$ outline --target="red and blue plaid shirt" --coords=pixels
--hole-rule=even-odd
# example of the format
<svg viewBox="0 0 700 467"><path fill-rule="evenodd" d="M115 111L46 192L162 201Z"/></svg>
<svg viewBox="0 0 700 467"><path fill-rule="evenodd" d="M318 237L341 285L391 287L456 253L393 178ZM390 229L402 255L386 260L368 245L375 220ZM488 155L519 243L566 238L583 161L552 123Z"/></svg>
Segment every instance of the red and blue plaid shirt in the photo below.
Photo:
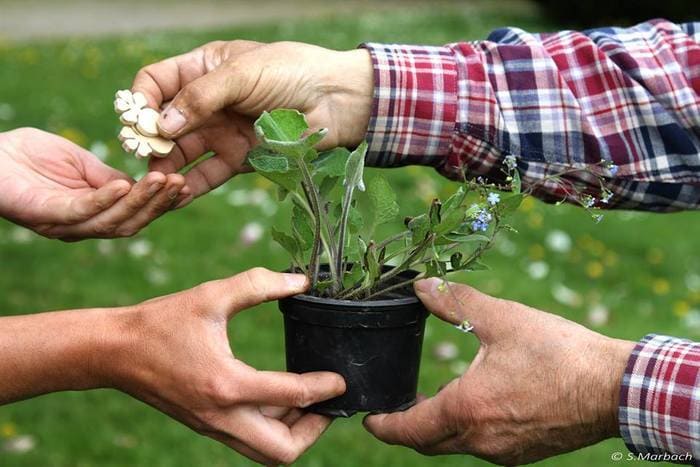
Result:
<svg viewBox="0 0 700 467"><path fill-rule="evenodd" d="M531 34L516 28L498 29L485 41L457 43L440 47L380 44L365 44L373 59L375 74L374 108L368 132L368 164L377 166L432 165L447 177L460 178L465 167L469 176L481 176L500 183L506 156L515 156L523 184L538 187L533 193L546 201L573 199L559 184L542 180L565 169L601 167L600 161L609 161L619 168L616 173L602 169L607 188L614 193L608 204L600 207L666 211L700 208L700 23L677 25L658 19L629 28L611 28L541 34ZM639 343L631 356L623 382L619 414L621 435L634 453L672 453L700 458L700 345L683 340L651 335ZM567 178L584 192L599 199L603 193L595 170L569 171Z"/></svg>

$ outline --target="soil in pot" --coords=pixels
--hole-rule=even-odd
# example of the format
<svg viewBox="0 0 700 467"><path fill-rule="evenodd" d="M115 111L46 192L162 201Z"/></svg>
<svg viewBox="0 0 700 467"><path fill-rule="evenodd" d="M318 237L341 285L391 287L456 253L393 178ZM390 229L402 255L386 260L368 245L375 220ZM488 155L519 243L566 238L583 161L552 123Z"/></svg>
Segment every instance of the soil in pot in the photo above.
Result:
<svg viewBox="0 0 700 467"><path fill-rule="evenodd" d="M330 371L341 374L345 379L347 390L342 396L311 406L310 411L336 417L349 417L358 412L385 413L403 410L415 404L420 361L427 311L415 295L411 286L375 300L361 301L338 300L301 295L280 300L279 307L284 315L287 370L291 372ZM416 276L414 271L407 271L397 276L397 282Z"/></svg>

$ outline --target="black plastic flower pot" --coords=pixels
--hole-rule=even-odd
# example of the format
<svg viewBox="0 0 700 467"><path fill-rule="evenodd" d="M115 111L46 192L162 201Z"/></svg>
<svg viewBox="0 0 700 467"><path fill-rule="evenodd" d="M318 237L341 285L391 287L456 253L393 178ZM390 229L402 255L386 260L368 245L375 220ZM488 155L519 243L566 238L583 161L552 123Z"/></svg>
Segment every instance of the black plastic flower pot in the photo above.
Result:
<svg viewBox="0 0 700 467"><path fill-rule="evenodd" d="M342 396L313 405L307 409L313 412L336 417L349 417L358 412L385 413L403 410L415 403L425 323L428 313L411 289L402 291L378 300L360 301L339 300L300 295L280 300L278 305L284 316L287 370L291 372L332 371L344 376L347 389ZM407 271L402 278L414 277L414 271Z"/></svg>

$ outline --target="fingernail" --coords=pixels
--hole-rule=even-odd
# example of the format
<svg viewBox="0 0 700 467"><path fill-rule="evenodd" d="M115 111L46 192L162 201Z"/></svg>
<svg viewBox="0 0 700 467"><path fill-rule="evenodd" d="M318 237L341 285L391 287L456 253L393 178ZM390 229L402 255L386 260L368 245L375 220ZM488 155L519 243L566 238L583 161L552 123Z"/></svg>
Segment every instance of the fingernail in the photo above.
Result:
<svg viewBox="0 0 700 467"><path fill-rule="evenodd" d="M168 192L168 197L172 200L173 200L177 197L180 192L180 188L178 187L171 187Z"/></svg>
<svg viewBox="0 0 700 467"><path fill-rule="evenodd" d="M163 184L159 182L156 182L150 186L148 190L148 194L151 196L155 195L163 186Z"/></svg>
<svg viewBox="0 0 700 467"><path fill-rule="evenodd" d="M162 113L158 122L158 126L166 133L171 135L175 134L185 126L186 120L181 111L172 106L168 106L168 108Z"/></svg>
<svg viewBox="0 0 700 467"><path fill-rule="evenodd" d="M433 294L438 288L443 281L442 279L435 277L430 278L418 281L415 285L415 289L417 293L426 294L426 295Z"/></svg>
<svg viewBox="0 0 700 467"><path fill-rule="evenodd" d="M307 279L305 275L299 274L295 274L285 273L285 279L289 288L295 290L305 290L307 287Z"/></svg>

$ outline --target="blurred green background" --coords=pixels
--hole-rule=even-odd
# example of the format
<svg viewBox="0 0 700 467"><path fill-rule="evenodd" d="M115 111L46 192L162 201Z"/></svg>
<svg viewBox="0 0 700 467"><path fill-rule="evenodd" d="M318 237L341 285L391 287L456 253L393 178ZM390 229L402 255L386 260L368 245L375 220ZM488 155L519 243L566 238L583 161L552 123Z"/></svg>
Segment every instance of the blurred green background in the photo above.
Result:
<svg viewBox="0 0 700 467"><path fill-rule="evenodd" d="M121 152L116 136L120 125L111 107L115 90L128 87L139 67L212 40L242 38L261 41L297 40L345 50L367 40L435 44L484 38L493 27L516 26L533 31L556 30L559 24L533 3L523 1L440 2L432 6L409 1L404 8L378 9L379 2L356 2L352 10L301 15L291 9L273 21L261 14L259 20L224 28L181 28L98 38L58 38L0 42L0 131L28 125L55 132L87 147L109 163L138 177L146 166ZM504 236L485 260L493 270L456 277L488 293L557 313L608 335L635 340L651 331L692 338L700 338L700 263L697 259L700 217L693 213L662 215L626 212L608 213L601 224L594 224L584 211L569 206L553 207L529 199L511 222L521 233ZM0 220L0 313L7 315L83 307L128 305L260 265L277 270L287 266L285 256L266 233L270 225L287 225L286 209L276 206L273 190L263 178L248 174L235 179L185 209L169 214L132 239L65 244L40 237ZM248 461L215 442L199 436L147 406L113 390L55 394L0 408L0 466L136 466L249 465ZM326 435L299 461L299 466L482 465L480 461L464 456L426 458L404 448L381 445L362 429L360 417L335 422ZM273 303L238 316L230 327L232 346L239 357L260 369L284 368L281 318ZM419 389L429 394L465 370L476 349L476 341L433 319L429 321ZM420 212L430 198L447 193L455 187L428 168L412 167L383 172L400 195L404 215ZM621 440L613 440L540 463L553 466L608 465L612 451L626 451ZM454 358L446 358L453 345L458 351ZM34 8L27 16L43 14ZM130 9L128 15L138 16L138 10Z"/></svg>

